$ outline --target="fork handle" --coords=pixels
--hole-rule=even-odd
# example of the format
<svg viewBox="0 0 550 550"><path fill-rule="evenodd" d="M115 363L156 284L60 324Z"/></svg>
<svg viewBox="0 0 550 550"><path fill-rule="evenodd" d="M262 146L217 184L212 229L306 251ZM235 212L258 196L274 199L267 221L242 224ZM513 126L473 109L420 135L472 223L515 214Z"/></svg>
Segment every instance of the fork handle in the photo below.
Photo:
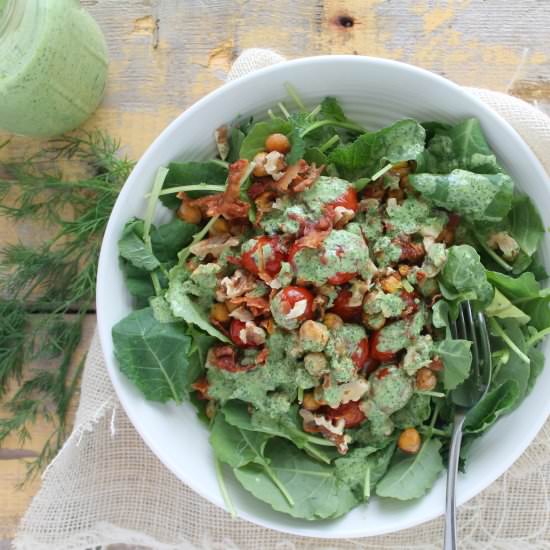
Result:
<svg viewBox="0 0 550 550"><path fill-rule="evenodd" d="M460 413L455 415L450 449L449 454L446 494L446 507L445 522L444 545L444 550L456 550L457 546L456 537L456 482L457 478L463 426L466 415Z"/></svg>

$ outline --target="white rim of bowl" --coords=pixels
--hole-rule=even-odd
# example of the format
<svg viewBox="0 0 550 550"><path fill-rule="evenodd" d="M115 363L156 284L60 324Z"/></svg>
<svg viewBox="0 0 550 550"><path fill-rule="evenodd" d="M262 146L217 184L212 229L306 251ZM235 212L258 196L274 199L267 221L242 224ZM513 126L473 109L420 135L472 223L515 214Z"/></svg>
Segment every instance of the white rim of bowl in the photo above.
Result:
<svg viewBox="0 0 550 550"><path fill-rule="evenodd" d="M112 346L111 333L112 327L106 327L102 322L102 304L108 300L108 287L103 275L110 260L107 256L105 243L117 239L119 235L113 235L113 220L123 207L125 195L131 193L132 181L139 177L140 168L149 158L154 156L164 135L169 134L180 121L204 106L214 101L227 90L261 78L265 75L283 70L289 66L320 64L339 60L359 64L372 64L392 67L430 79L469 97L470 101L475 105L519 143L520 147L519 155L524 155L540 174L541 181L548 183L548 177L539 160L515 129L502 117L479 99L457 84L428 70L398 61L367 56L343 55L321 55L280 62L258 70L222 85L197 101L179 115L158 135L139 160L120 192L106 228L99 257L96 291L96 309L98 333L102 350L107 349L106 343ZM118 398L132 424L146 444L163 464L183 482L208 501L227 511L224 502L204 493L199 483L194 480L192 476L184 477L176 473L178 469L177 465L171 462L141 428L129 409L124 393L115 381L112 373L116 366L111 358L105 356L108 371ZM340 534L328 534L322 531L305 531L292 527L285 529L274 527L261 519L239 509L238 517L255 524L285 533L308 537L341 539L377 536L389 533L395 533L427 522L440 516L443 512L433 512L420 521L412 520L403 523L398 530L382 529L371 531L367 534L359 529ZM483 491L510 468L526 449L526 447L510 455L504 467L490 473L479 487L461 492L457 505L462 505ZM546 411L525 428L532 443L550 414L550 399Z"/></svg>

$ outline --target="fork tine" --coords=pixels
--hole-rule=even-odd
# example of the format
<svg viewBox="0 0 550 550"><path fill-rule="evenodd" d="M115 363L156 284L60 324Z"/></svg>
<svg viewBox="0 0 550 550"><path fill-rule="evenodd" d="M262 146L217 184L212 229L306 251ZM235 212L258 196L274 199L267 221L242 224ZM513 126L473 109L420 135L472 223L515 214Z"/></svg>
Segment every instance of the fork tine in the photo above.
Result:
<svg viewBox="0 0 550 550"><path fill-rule="evenodd" d="M469 340L469 338L464 312L462 305L459 305L459 313L457 321L457 338Z"/></svg>
<svg viewBox="0 0 550 550"><path fill-rule="evenodd" d="M466 323L467 333L467 337L472 343L472 364L475 370L476 375L479 379L480 375L479 364L480 364L479 345L478 337L470 302L467 301L463 303L461 308L464 312Z"/></svg>
<svg viewBox="0 0 550 550"><path fill-rule="evenodd" d="M487 389L489 386L491 381L492 371L492 358L491 354L489 334L484 314L480 312L477 315L481 345L481 349L483 362L483 381Z"/></svg>

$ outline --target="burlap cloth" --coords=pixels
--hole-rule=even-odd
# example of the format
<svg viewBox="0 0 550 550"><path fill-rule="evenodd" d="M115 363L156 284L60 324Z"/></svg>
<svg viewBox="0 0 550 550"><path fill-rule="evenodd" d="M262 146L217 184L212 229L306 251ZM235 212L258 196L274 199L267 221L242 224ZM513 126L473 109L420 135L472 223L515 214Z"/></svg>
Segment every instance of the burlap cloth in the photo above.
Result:
<svg viewBox="0 0 550 550"><path fill-rule="evenodd" d="M75 428L62 450L44 474L42 486L23 519L14 543L15 548L22 550L56 550L93 548L121 542L160 550L177 549L198 549L283 550L313 548L317 550L340 549L439 549L442 545L442 518L396 534L366 539L330 541L287 536L234 518L197 495L167 470L146 446L129 421L118 401L108 376L96 334L90 347L82 382L81 400L76 417ZM550 549L550 509L548 485L550 481L550 421L528 449L509 471L476 498L459 509L459 539L463 549ZM550 119L527 103L504 94L471 88L469 92L480 98L511 123L531 147L550 173ZM233 65L227 78L236 78L248 72L283 59L267 50L247 50Z"/></svg>

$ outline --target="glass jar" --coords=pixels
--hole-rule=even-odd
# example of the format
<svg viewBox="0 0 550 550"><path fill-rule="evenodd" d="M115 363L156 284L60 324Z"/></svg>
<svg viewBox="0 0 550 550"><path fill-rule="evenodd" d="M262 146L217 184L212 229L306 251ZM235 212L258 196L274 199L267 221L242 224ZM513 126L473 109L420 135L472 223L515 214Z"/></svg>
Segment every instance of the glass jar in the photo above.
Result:
<svg viewBox="0 0 550 550"><path fill-rule="evenodd" d="M0 0L0 129L13 133L36 137L50 137L74 129L86 120L95 110L101 101L104 94L107 75L107 47L101 31L96 22L80 5L79 0Z"/></svg>

